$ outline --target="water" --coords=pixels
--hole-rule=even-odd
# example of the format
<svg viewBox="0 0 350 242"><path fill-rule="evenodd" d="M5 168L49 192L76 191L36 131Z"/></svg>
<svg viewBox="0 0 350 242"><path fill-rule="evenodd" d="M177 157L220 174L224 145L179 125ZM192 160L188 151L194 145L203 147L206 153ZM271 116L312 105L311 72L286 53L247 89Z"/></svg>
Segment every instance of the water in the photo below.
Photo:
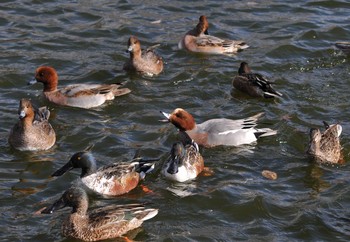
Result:
<svg viewBox="0 0 350 242"><path fill-rule="evenodd" d="M60 235L60 223L69 212L65 209L51 216L33 216L35 211L57 199L78 175L79 171L70 172L59 178L50 178L50 174L66 162L72 154L94 143L93 153L100 165L130 159L139 148L143 156L165 158L176 138L176 130L172 125L160 123L160 110L169 112L178 107L183 107L192 113L198 122L217 117L241 118L265 111L263 126L279 130L278 136L261 139L254 145L237 148L219 147L212 149L201 149L206 165L215 173L211 176L201 176L188 184L182 185L164 181L159 172L159 167L142 183L154 192L146 195L140 187L124 196L113 199L91 196L91 207L134 202L150 202L153 207L159 208L159 215L146 222L135 238L138 241L293 241L349 240L350 166L326 166L313 163L305 156L309 127L321 127L323 119L330 123L339 122L343 127L342 143L344 147L345 159L349 160L349 135L350 131L348 99L350 59L334 47L335 41L350 41L349 1L307 1L303 3L292 1L195 1L113 1L109 0L59 1L3 1L0 5L0 84L1 90L0 123L0 204L2 232L0 236L1 241L70 241ZM89 110L55 106L47 102L40 96L42 85L26 86L26 82L34 76L35 69L41 65L50 65L57 69L61 85L76 83L107 83L124 82L133 92L95 109ZM36 106L49 105L51 112L51 122L57 133L57 143L51 150L43 152L21 152L11 149L7 143L8 132L17 120L17 110L19 98L30 97ZM184 33L196 25L198 17L203 14L207 15L210 23L209 33L223 38L244 39L252 47L234 56L192 54L177 50L177 43ZM121 69L128 56L125 52L129 35L137 35L143 47L161 43L157 51L166 61L165 70L159 77L149 78L126 74ZM242 60L249 62L254 71L264 74L276 83L275 87L285 95L279 100L265 100L249 98L236 92L231 93L231 82ZM266 180L260 173L265 169L273 170L279 175L276 181Z"/></svg>

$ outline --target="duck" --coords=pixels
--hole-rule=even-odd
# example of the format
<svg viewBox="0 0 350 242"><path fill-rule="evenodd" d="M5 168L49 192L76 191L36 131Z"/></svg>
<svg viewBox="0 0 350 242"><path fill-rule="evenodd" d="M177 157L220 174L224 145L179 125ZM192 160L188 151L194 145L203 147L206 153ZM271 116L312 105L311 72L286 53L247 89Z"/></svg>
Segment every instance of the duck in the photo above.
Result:
<svg viewBox="0 0 350 242"><path fill-rule="evenodd" d="M151 159L146 161L141 158L136 158L128 162L120 162L101 167L97 169L96 161L89 149L75 153L66 164L56 171L50 176L55 177L61 176L68 171L75 168L81 168L80 181L82 184L90 190L98 194L109 196L118 196L127 193L133 189L138 185L140 180L144 179L147 173L151 172L154 168L154 164Z"/></svg>
<svg viewBox="0 0 350 242"><path fill-rule="evenodd" d="M186 132L182 131L180 133L182 137L186 137L183 141L175 142L172 146L169 157L163 165L161 172L166 179L173 181L180 182L184 182L195 179L204 169L204 160L201 154L200 155L198 144L191 139Z"/></svg>
<svg viewBox="0 0 350 242"><path fill-rule="evenodd" d="M235 76L232 82L233 87L253 97L260 97L269 98L282 97L281 93L273 89L272 82L268 81L265 77L257 73L252 73L250 68L247 62L241 62L240 66L238 70L238 76Z"/></svg>
<svg viewBox="0 0 350 242"><path fill-rule="evenodd" d="M50 111L46 107L42 107L38 109L34 108L30 100L25 98L22 98L19 103L18 113L19 115L19 120L13 127L10 132L8 140L9 144L16 149L22 151L37 151L48 150L55 144L56 140L56 135L54 130L48 120L50 115Z"/></svg>
<svg viewBox="0 0 350 242"><path fill-rule="evenodd" d="M62 232L63 236L78 239L85 241L96 241L120 237L129 231L141 226L143 222L152 218L158 214L158 209L151 208L147 208L142 204L112 205L95 209L89 210L89 200L85 190L78 187L72 187L64 192L62 196L50 206L41 211L41 214L51 214L58 210L67 206L72 208L70 215L62 222Z"/></svg>
<svg viewBox="0 0 350 242"><path fill-rule="evenodd" d="M244 41L238 40L226 40L213 36L208 33L209 24L206 16L202 15L199 19L199 22L194 29L188 31L178 44L179 49L185 49L188 51L193 52L213 54L229 54L236 53L241 50L245 49L249 47Z"/></svg>
<svg viewBox="0 0 350 242"><path fill-rule="evenodd" d="M68 106L88 109L96 107L102 105L107 100L113 100L117 96L125 95L131 92L131 90L127 88L119 88L122 86L119 84L75 84L66 86L58 89L58 75L56 71L53 67L47 66L41 66L36 69L35 78L27 83L31 85L40 82L44 84L43 93L44 97L49 101L58 105Z"/></svg>
<svg viewBox="0 0 350 242"><path fill-rule="evenodd" d="M335 42L335 46L339 49L342 50L345 54L349 54L350 56L350 42L337 42L336 44Z"/></svg>
<svg viewBox="0 0 350 242"><path fill-rule="evenodd" d="M277 134L277 131L267 128L261 128L259 129L255 128L258 120L264 113L259 113L253 116L247 118L235 120L222 118L211 119L199 124L196 124L195 120L191 114L182 108L176 108L171 114L161 111L161 112L166 118L165 122L170 122L174 125L181 131L185 131L198 145L206 147L213 147L221 145L228 146L238 146L255 142L258 138Z"/></svg>
<svg viewBox="0 0 350 242"><path fill-rule="evenodd" d="M128 41L128 50L127 50L130 54L130 59L126 61L123 67L124 70L133 72L134 71L143 75L150 76L156 75L160 74L163 70L163 64L164 66L163 60L160 56L156 55L154 51L154 47L152 47L142 51L140 42L137 37L131 36Z"/></svg>
<svg viewBox="0 0 350 242"><path fill-rule="evenodd" d="M320 129L316 128L311 128L309 133L310 139L308 148L307 153L317 161L321 163L343 164L345 161L342 152L342 148L340 142L340 137L342 130L342 126L338 124L334 124L330 125L324 121L325 132L321 133Z"/></svg>

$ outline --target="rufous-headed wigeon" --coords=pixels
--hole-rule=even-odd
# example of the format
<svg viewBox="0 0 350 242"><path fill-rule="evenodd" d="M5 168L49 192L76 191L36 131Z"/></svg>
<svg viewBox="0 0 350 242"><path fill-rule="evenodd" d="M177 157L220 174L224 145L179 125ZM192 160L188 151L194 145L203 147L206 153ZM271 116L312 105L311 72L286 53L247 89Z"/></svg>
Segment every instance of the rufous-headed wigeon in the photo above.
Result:
<svg viewBox="0 0 350 242"><path fill-rule="evenodd" d="M221 39L217 37L209 35L208 30L209 24L206 16L202 15L199 19L199 23L197 24L195 28L186 33L178 45L179 49L185 49L192 52L206 53L219 54L226 54L235 53L241 50L245 49L249 47L244 41L226 40Z"/></svg>
<svg viewBox="0 0 350 242"><path fill-rule="evenodd" d="M44 97L51 102L60 105L76 107L83 108L91 108L99 106L103 104L107 100L113 100L115 96L119 96L124 95L130 92L130 89L126 88L118 88L122 85L116 84L79 84L69 85L65 87L58 89L58 75L55 69L51 67L47 66L42 66L36 69L35 78L27 84L33 84L37 82L41 82L44 86L43 91Z"/></svg>
<svg viewBox="0 0 350 242"><path fill-rule="evenodd" d="M251 143L257 141L257 138L266 136L275 135L277 131L267 128L261 128L259 129L255 128L257 124L257 120L264 114L260 113L248 118L235 120L223 118L213 119L208 120L200 124L196 124L193 116L182 108L176 108L171 114L160 112L166 117L168 121L175 125L180 131L186 131L190 138L194 140L198 144L205 147L212 147L220 145L233 146L237 146Z"/></svg>
<svg viewBox="0 0 350 242"><path fill-rule="evenodd" d="M87 150L75 153L65 165L51 175L54 176L61 176L66 172L74 168L80 168L82 169L80 177L82 183L91 190L99 194L113 196L121 195L127 193L138 185L140 180L144 179L145 175L154 169L154 164L151 160L145 161L140 158L136 158L129 162L119 162L104 166L97 169L96 161L91 153Z"/></svg>
<svg viewBox="0 0 350 242"><path fill-rule="evenodd" d="M329 125L324 121L325 130L323 134L319 129L315 128L311 128L310 133L310 139L308 148L307 153L314 158L317 162L324 163L343 164L345 161L342 152L342 147L340 143L340 137L342 130L342 126L338 124Z"/></svg>
<svg viewBox="0 0 350 242"><path fill-rule="evenodd" d="M173 144L170 154L168 158L163 165L161 173L162 173L164 177L170 180L180 182L184 182L195 178L203 171L204 167L204 161L202 155L200 154L198 145L189 137L185 131L180 131L182 137L187 136L180 141Z"/></svg>
<svg viewBox="0 0 350 242"><path fill-rule="evenodd" d="M130 54L130 59L125 62L123 69L127 71L134 71L144 75L150 76L157 75L161 73L163 69L163 59L154 53L153 48L149 48L145 50L141 50L141 45L139 40L135 36L131 36L128 41L128 51Z"/></svg>
<svg viewBox="0 0 350 242"><path fill-rule="evenodd" d="M85 191L78 187L71 187L61 196L62 197L49 207L42 210L40 214L51 214L57 210L66 207L72 207L72 210L70 214L62 223L62 232L63 236L78 239L85 241L96 241L110 239L120 237L129 231L141 226L144 221L152 218L157 215L159 209L147 208L142 204L111 205L95 209L88 211L89 205L89 200ZM126 237L124 241L129 241Z"/></svg>
<svg viewBox="0 0 350 242"><path fill-rule="evenodd" d="M18 113L20 119L14 126L11 130L8 140L9 144L16 149L23 151L32 151L47 150L51 148L55 143L56 139L56 135L54 130L48 121L50 114L49 110L45 107L35 109L32 105L31 101L27 99L21 99L19 105Z"/></svg>
<svg viewBox="0 0 350 242"><path fill-rule="evenodd" d="M243 92L253 97L261 97L268 98L281 97L282 95L281 93L273 89L272 83L263 76L257 73L252 73L248 63L242 62L238 70L238 76L235 76L232 82L234 88Z"/></svg>

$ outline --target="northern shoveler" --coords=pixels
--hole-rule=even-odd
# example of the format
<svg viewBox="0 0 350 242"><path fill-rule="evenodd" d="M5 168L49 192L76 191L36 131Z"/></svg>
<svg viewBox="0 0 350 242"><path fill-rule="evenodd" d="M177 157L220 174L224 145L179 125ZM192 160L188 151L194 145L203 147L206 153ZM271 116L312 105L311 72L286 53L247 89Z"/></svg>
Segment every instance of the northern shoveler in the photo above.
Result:
<svg viewBox="0 0 350 242"><path fill-rule="evenodd" d="M70 237L87 241L95 241L109 239L119 237L123 235L129 231L141 226L144 221L152 218L157 215L159 209L146 208L141 204L117 205L113 205L92 210L88 212L89 203L87 194L82 188L72 187L65 192L60 199L55 202L52 206L41 211L42 214L51 214L57 210L67 206L72 207L72 211L68 218L62 223L62 234L67 237Z"/></svg>
<svg viewBox="0 0 350 242"><path fill-rule="evenodd" d="M140 158L136 158L129 162L120 162L111 164L97 169L96 162L92 154L88 151L83 151L74 154L70 159L68 163L52 174L52 176L61 176L66 172L74 168L81 168L82 170L80 177L83 184L97 193L105 195L115 196L127 193L136 187L141 179L144 179L145 175L154 169L154 163L150 162L156 160L148 160L146 161Z"/></svg>
<svg viewBox="0 0 350 242"><path fill-rule="evenodd" d="M33 107L31 101L24 98L20 100L18 112L20 120L17 122L11 130L8 140L9 144L16 149L23 151L30 151L47 150L52 147L55 143L56 139L56 135L54 130L48 121L50 114L49 110L45 106L38 109Z"/></svg>
<svg viewBox="0 0 350 242"><path fill-rule="evenodd" d="M319 162L324 163L337 163L341 164L345 162L343 157L341 144L340 143L340 137L342 130L341 125L337 124L328 125L325 121L324 124L326 130L322 134L319 129L315 128L310 128L310 139L308 148L307 153L313 157Z"/></svg>
<svg viewBox="0 0 350 242"><path fill-rule="evenodd" d="M239 75L234 77L233 82L232 80L233 87L251 96L256 97L272 98L276 97L280 97L283 95L272 88L272 82L268 81L266 78L261 75L257 73L252 73L248 63L244 62L243 61L240 65L238 72Z"/></svg>
<svg viewBox="0 0 350 242"><path fill-rule="evenodd" d="M161 112L166 118L168 122L170 122L176 126L180 131L184 131L199 145L207 147L211 147L220 145L237 146L244 144L249 144L256 141L260 137L275 135L277 131L266 128L256 129L257 121L263 114L263 112L248 118L236 120L221 118L208 120L200 124L196 124L194 117L182 108L177 108L170 114L163 112Z"/></svg>

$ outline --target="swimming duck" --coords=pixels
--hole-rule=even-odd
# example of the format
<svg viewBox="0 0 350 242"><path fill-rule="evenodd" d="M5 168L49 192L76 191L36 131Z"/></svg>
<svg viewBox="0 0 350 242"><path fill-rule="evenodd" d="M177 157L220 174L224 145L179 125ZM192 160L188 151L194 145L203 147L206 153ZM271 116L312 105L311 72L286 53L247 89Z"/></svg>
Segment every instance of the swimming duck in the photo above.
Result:
<svg viewBox="0 0 350 242"><path fill-rule="evenodd" d="M74 168L81 168L82 170L80 177L83 184L90 189L97 193L111 196L115 196L127 193L136 187L141 179L145 178L146 174L154 169L154 163L150 162L155 160L144 161L140 158L136 158L129 162L120 162L101 167L97 170L96 162L92 154L88 151L76 152L65 165L51 175L54 176L61 176L66 172Z"/></svg>
<svg viewBox="0 0 350 242"><path fill-rule="evenodd" d="M251 96L256 97L272 98L276 97L280 97L283 95L272 88L272 83L267 80L261 75L256 73L252 73L248 63L244 62L243 61L240 65L238 72L239 75L235 77L234 78L232 83L234 88L235 88Z"/></svg>
<svg viewBox="0 0 350 242"><path fill-rule="evenodd" d="M322 163L337 163L341 164L345 162L342 153L342 149L339 138L341 134L342 130L341 125L337 124L329 125L324 121L325 130L323 135L320 130L316 128L310 128L310 140L308 149L307 153L312 156L318 161Z"/></svg>
<svg viewBox="0 0 350 242"><path fill-rule="evenodd" d="M160 112L166 117L166 121L170 122L176 126L180 131L184 131L198 144L207 147L211 147L220 145L237 146L244 144L249 144L256 141L260 137L275 135L277 131L266 128L256 129L257 121L264 113L261 113L245 119L234 120L223 118L208 120L200 124L196 124L194 117L182 108L177 108L170 114L164 112Z"/></svg>
<svg viewBox="0 0 350 242"><path fill-rule="evenodd" d="M178 44L179 49L185 49L192 52L208 53L217 54L224 54L235 53L241 50L245 49L249 47L244 41L226 40L221 39L217 37L209 35L208 30L209 24L206 16L202 15L199 19L199 22L195 28L186 33L186 34Z"/></svg>
<svg viewBox="0 0 350 242"><path fill-rule="evenodd" d="M33 84L37 82L42 82L44 86L43 93L46 99L56 104L60 105L76 107L83 108L91 108L99 106L103 104L107 100L113 100L115 96L119 96L124 95L132 91L127 88L118 88L122 85L116 84L79 84L69 85L60 89L57 88L58 82L58 76L56 71L54 68L47 66L42 66L36 69L35 78L27 84Z"/></svg>
<svg viewBox="0 0 350 242"><path fill-rule="evenodd" d="M350 42L339 42L335 43L335 45L338 49L342 50L345 54L350 54Z"/></svg>
<svg viewBox="0 0 350 242"><path fill-rule="evenodd" d="M149 48L143 51L141 49L141 45L139 40L135 36L131 36L128 41L128 51L130 54L130 58L124 65L123 69L127 71L135 71L141 74L150 76L157 75L162 72L163 68L163 62L162 58L158 56L154 53L153 48Z"/></svg>
<svg viewBox="0 0 350 242"><path fill-rule="evenodd" d="M42 214L51 214L56 211L67 206L72 207L72 211L68 218L63 221L62 226L62 234L66 237L70 237L86 241L95 241L109 239L119 237L131 230L140 227L144 221L152 218L157 215L159 209L146 208L141 204L117 205L113 205L92 210L88 212L89 201L86 193L82 188L72 187L65 192L60 199L55 202L52 206L41 211Z"/></svg>
<svg viewBox="0 0 350 242"><path fill-rule="evenodd" d="M51 148L55 143L56 139L56 135L54 130L48 121L50 114L49 110L45 106L38 109L35 109L32 105L31 101L24 98L20 100L18 112L20 120L16 123L12 129L11 129L8 141L11 146L21 151L32 151L47 150Z"/></svg>
<svg viewBox="0 0 350 242"><path fill-rule="evenodd" d="M166 178L173 181L183 182L197 178L198 174L202 172L204 168L204 162L203 158L199 152L199 148L197 144L188 136L186 132L182 131L180 132L183 136L187 136L186 140L179 142L174 143L171 150L170 155L166 162L164 164L162 168L162 173L164 176Z"/></svg>

